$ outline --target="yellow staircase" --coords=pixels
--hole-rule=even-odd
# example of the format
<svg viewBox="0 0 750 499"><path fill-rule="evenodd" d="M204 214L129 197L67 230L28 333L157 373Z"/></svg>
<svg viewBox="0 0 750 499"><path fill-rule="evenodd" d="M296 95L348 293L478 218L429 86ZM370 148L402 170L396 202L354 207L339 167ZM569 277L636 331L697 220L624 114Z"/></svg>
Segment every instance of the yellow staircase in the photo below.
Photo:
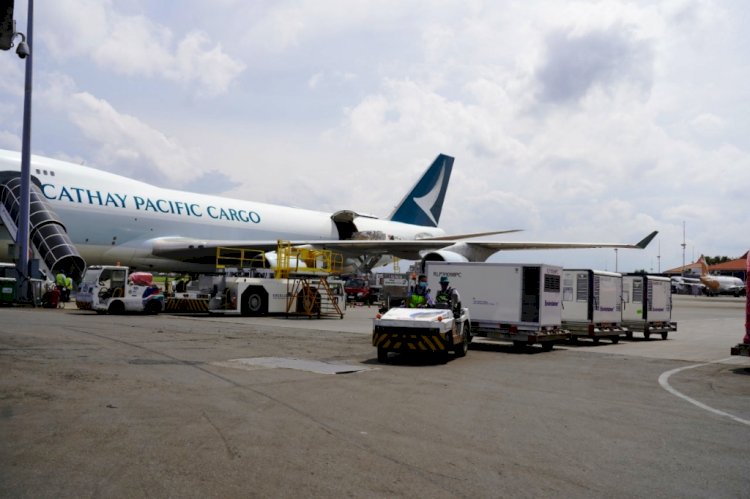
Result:
<svg viewBox="0 0 750 499"><path fill-rule="evenodd" d="M287 278L287 315L292 314L318 318L338 316L343 319L343 313L338 302L340 298L332 292L327 280L328 275L340 274L343 268L343 255L326 250L293 247L290 242L279 240L277 250L277 265L273 272L277 278Z"/></svg>

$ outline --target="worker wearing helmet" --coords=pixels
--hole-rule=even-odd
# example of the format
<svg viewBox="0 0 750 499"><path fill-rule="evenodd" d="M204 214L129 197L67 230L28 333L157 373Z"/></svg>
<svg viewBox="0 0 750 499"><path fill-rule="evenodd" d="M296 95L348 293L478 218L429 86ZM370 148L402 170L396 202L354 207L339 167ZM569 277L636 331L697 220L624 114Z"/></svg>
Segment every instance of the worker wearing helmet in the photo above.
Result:
<svg viewBox="0 0 750 499"><path fill-rule="evenodd" d="M436 295L436 307L441 308L459 310L461 305L460 298L458 291L450 286L450 282L448 276L444 275L441 276L439 281L441 288Z"/></svg>

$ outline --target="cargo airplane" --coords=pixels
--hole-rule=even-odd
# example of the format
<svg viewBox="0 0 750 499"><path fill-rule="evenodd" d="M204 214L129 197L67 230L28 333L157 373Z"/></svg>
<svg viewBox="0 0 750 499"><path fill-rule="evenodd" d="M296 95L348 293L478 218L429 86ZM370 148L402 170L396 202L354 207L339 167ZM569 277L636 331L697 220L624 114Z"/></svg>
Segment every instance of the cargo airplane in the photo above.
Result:
<svg viewBox="0 0 750 499"><path fill-rule="evenodd" d="M466 234L446 234L438 225L454 161L452 157L440 154L386 219L350 210L323 212L161 188L136 180L88 167L38 156L31 157L31 238L34 249L50 270L61 270L74 275L80 274L87 264L120 264L143 270L201 272L215 269L216 248L249 248L268 251L271 259L279 240L289 241L293 246L333 250L366 270L392 256L413 260L460 261L482 261L499 250L583 248L645 248L657 233L652 233L636 244L608 243L520 242L476 239L516 231L508 230ZM5 236L9 244L15 238L20 182L20 153L0 150L0 219L7 228Z"/></svg>

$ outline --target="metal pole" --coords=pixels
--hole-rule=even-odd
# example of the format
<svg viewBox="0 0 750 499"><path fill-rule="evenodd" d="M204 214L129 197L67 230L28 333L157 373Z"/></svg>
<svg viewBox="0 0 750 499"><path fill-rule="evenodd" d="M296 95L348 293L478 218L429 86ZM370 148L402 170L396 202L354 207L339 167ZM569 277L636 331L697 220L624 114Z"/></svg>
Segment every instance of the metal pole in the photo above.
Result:
<svg viewBox="0 0 750 499"><path fill-rule="evenodd" d="M746 267L746 313L745 330L745 334L743 339L743 343L750 344L750 250L747 254Z"/></svg>
<svg viewBox="0 0 750 499"><path fill-rule="evenodd" d="M33 0L29 0L28 5L26 40L30 52L26 58L25 75L24 102L21 165L21 185L19 218L17 236L17 244L20 249L18 268L21 280L19 288L19 298L23 300L27 299L29 295L29 268L30 208L30 170L31 114L32 78L33 44Z"/></svg>
<svg viewBox="0 0 750 499"><path fill-rule="evenodd" d="M615 256L615 272L618 272L618 248L614 248Z"/></svg>

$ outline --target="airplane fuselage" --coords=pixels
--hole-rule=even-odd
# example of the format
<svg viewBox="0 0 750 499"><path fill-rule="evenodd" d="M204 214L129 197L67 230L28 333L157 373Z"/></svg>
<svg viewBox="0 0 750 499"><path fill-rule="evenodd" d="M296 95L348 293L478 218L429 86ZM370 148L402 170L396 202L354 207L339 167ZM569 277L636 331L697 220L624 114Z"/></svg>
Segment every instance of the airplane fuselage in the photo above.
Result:
<svg viewBox="0 0 750 499"><path fill-rule="evenodd" d="M33 155L31 162L31 174L49 205L65 226L72 241L88 264L119 264L155 270L195 270L197 266L185 262L157 257L152 254L153 240L172 237L214 240L266 241L283 240L336 240L343 237L330 213L160 188L146 183L87 167ZM404 239L445 234L440 228L420 226L360 216L356 221L356 231L377 231L390 238ZM0 150L0 172L20 172L20 154Z"/></svg>

